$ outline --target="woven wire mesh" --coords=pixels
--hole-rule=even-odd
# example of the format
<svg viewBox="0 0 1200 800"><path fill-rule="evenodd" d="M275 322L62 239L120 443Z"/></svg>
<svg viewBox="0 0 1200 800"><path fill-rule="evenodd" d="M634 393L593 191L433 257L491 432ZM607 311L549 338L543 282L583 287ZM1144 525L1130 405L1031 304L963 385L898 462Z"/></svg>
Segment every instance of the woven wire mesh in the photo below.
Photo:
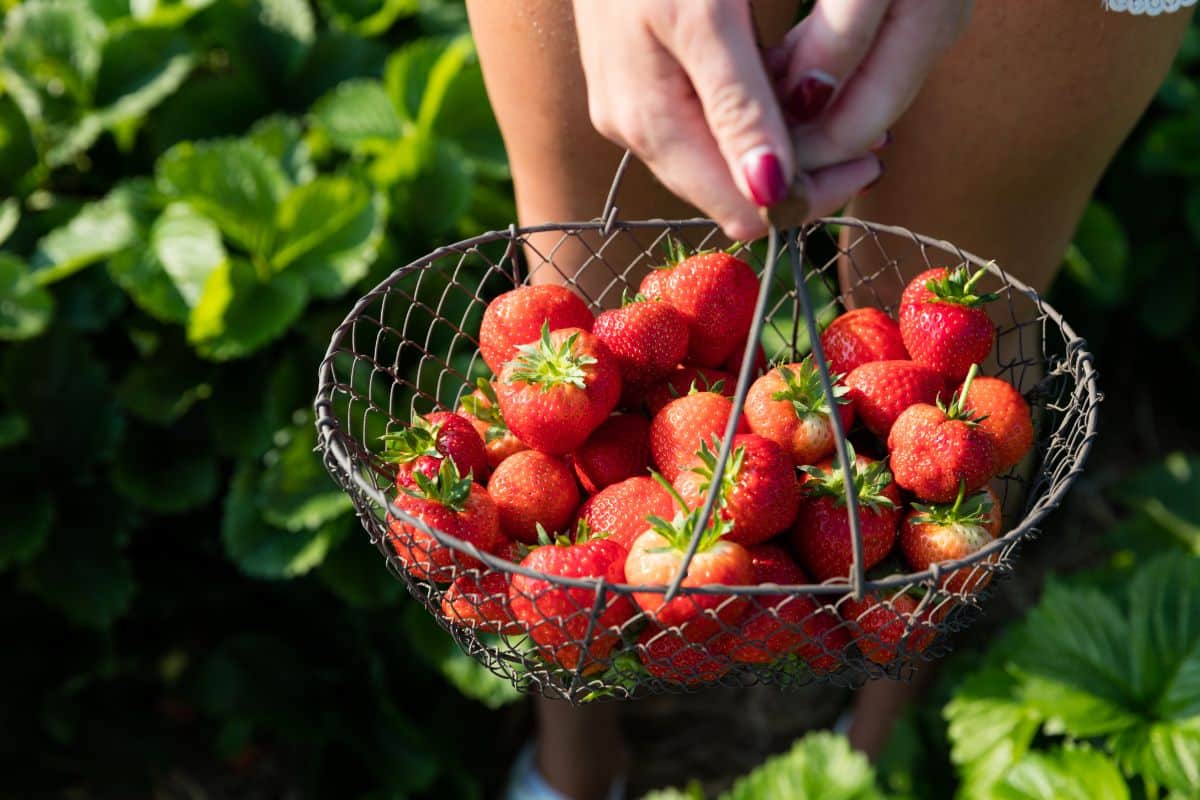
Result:
<svg viewBox="0 0 1200 800"><path fill-rule="evenodd" d="M1081 470L1094 436L1099 395L1090 353L1061 317L1028 288L996 267L952 245L899 228L834 217L804 228L798 237L805 284L818 320L826 324L843 306L872 305L894 313L903 284L924 269L965 264L989 270L980 289L1000 294L992 313L998 327L993 361L984 370L1018 386L1033 408L1036 434L1034 457L993 481L1006 513L1006 533L967 558L863 583L867 604L856 603L845 580L810 585L682 588L676 601L694 606L692 620L680 627L658 629L632 602L637 592L663 594L664 588L540 574L431 527L394 506L395 474L380 458L380 435L408 425L414 414L453 409L487 370L479 355L477 334L488 299L524 283L565 282L598 311L616 304L660 258L665 237L674 236L697 248L718 240L720 230L709 220L585 223L518 228L488 233L437 250L397 271L360 300L335 332L320 371L316 407L320 450L330 473L352 498L363 526L393 572L465 651L520 689L574 701L760 682L787 688L822 680L852 686L879 675L904 679L918 662L945 654L946 634L969 624L996 576L1011 570L1017 549L1061 498ZM761 341L770 361L798 361L809 349L792 270L775 268ZM512 603L541 613L541 623L526 627L512 622ZM762 247L744 247L738 254L763 273ZM862 451L872 445L852 437Z"/></svg>

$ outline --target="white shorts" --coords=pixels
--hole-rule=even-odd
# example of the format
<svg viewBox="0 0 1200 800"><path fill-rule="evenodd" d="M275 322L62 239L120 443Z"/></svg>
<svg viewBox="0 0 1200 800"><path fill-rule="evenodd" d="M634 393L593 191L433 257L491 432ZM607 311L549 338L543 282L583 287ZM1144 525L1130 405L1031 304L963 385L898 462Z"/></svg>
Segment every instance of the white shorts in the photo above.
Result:
<svg viewBox="0 0 1200 800"><path fill-rule="evenodd" d="M1169 13L1181 10L1186 7L1193 6L1198 0L1101 0L1108 10L1126 12L1134 14L1143 14L1152 16L1164 13Z"/></svg>

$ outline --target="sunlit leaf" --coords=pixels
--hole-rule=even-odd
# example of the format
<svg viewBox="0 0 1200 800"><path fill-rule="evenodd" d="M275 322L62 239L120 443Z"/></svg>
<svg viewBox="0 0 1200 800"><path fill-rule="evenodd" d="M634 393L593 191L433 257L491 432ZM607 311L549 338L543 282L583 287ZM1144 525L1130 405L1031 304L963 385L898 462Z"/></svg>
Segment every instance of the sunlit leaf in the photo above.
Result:
<svg viewBox="0 0 1200 800"><path fill-rule="evenodd" d="M249 262L234 258L223 263L209 276L196 306L192 309L188 325L188 339L204 357L219 361L246 356L284 334L290 325L301 313L307 300L306 286L302 277L286 272L273 275L269 280L261 280Z"/></svg>
<svg viewBox="0 0 1200 800"><path fill-rule="evenodd" d="M17 258L7 253L0 253L0 341L6 340L10 341L32 338L43 332L49 324L54 314L54 298L50 293L37 284L27 265Z"/></svg>

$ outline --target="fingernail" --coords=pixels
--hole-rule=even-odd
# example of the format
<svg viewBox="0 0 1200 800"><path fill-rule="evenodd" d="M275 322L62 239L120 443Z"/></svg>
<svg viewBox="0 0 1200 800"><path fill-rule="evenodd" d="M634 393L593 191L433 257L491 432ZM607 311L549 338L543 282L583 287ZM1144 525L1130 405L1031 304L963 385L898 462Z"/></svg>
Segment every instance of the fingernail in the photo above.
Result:
<svg viewBox="0 0 1200 800"><path fill-rule="evenodd" d="M876 178L859 190L858 195L859 196L865 195L875 187L883 176L885 171L885 166L883 161L879 159L879 172Z"/></svg>
<svg viewBox="0 0 1200 800"><path fill-rule="evenodd" d="M774 205L786 197L788 188L781 164L777 156L767 147L761 146L751 150L743 157L741 163L746 183L755 203L761 207Z"/></svg>
<svg viewBox="0 0 1200 800"><path fill-rule="evenodd" d="M836 88L837 80L827 73L817 70L809 70L800 80L789 94L785 104L790 116L795 123L806 123L816 118L827 105Z"/></svg>
<svg viewBox="0 0 1200 800"><path fill-rule="evenodd" d="M869 149L872 151L877 151L891 144L893 140L892 134L890 128L877 138L872 144Z"/></svg>

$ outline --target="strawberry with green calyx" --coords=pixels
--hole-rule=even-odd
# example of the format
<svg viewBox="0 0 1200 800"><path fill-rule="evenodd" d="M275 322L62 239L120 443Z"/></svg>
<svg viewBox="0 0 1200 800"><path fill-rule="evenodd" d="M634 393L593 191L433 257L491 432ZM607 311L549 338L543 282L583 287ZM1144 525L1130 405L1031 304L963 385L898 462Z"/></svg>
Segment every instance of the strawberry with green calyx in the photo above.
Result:
<svg viewBox="0 0 1200 800"><path fill-rule="evenodd" d="M963 386L955 393L949 406L942 405L917 404L905 410L896 421L888 437L892 469L897 483L924 501L932 503L953 503L963 483L967 493L978 491L998 470L993 438L979 425L978 416L964 402L978 369L977 365L972 365Z"/></svg>
<svg viewBox="0 0 1200 800"><path fill-rule="evenodd" d="M461 398L458 413L469 421L483 440L489 466L494 469L505 459L515 453L528 448L509 429L500 412L494 386L488 379L480 377L476 381L476 390Z"/></svg>
<svg viewBox="0 0 1200 800"><path fill-rule="evenodd" d="M920 654L932 644L937 634L936 624L945 613L928 605L919 614L921 590L897 590L890 593L868 593L861 601L848 596L839 603L838 612L845 621L851 638L865 657L878 664L885 665L902 656Z"/></svg>
<svg viewBox="0 0 1200 800"><path fill-rule="evenodd" d="M931 368L912 361L897 360L872 362L861 365L845 376L844 383L851 390L848 394L856 414L866 428L885 441L894 422L905 409L917 403L934 403L945 387L941 374Z"/></svg>
<svg viewBox="0 0 1200 800"><path fill-rule="evenodd" d="M964 484L953 504L931 505L914 503L900 525L899 545L908 563L917 571L925 571L935 563L961 560L992 542L1000 529L1000 508L993 492L988 487L967 496ZM984 565L964 567L943 575L940 584L947 592L968 594L982 590L990 582L991 574Z"/></svg>
<svg viewBox="0 0 1200 800"><path fill-rule="evenodd" d="M651 461L669 481L673 481L690 466L702 444L708 441L714 436L723 437L730 416L733 412L733 402L726 396L710 391L697 391L693 390L688 394L673 400L661 409L652 419L650 431ZM738 420L737 433L748 432L744 417Z"/></svg>
<svg viewBox="0 0 1200 800"><path fill-rule="evenodd" d="M688 324L682 314L667 302L637 294L632 299L625 297L621 307L603 312L597 318L592 331L609 349L617 360L626 394L635 393L641 389L666 377L687 356Z"/></svg>
<svg viewBox="0 0 1200 800"><path fill-rule="evenodd" d="M763 542L792 525L800 502L800 488L790 456L776 443L755 434L736 435L721 479L719 514L733 525L727 539L747 546ZM689 508L700 508L703 504L715 473L721 440L714 435L711 448L703 442L690 468L680 473L674 481L674 486Z"/></svg>
<svg viewBox="0 0 1200 800"><path fill-rule="evenodd" d="M497 507L502 532L508 537L532 545L537 539L537 527L541 525L557 531L570 522L579 503L579 494L572 471L563 458L546 454L535 450L524 450L511 456L497 467L487 488L488 493Z"/></svg>
<svg viewBox="0 0 1200 800"><path fill-rule="evenodd" d="M995 327L983 306L999 297L994 293L976 293L975 286L988 271L982 268L972 275L965 264L951 271L944 268L927 270L912 280L903 292L900 308L900 325L903 342L913 360L937 370L948 382L954 383L963 380L971 366L985 360L992 350L995 338Z"/></svg>
<svg viewBox="0 0 1200 800"><path fill-rule="evenodd" d="M660 475L655 472L654 477L671 495L679 509L671 521L653 515L649 520L650 528L633 541L625 566L626 577L631 584L658 585L668 586L683 565L686 552L700 521L701 509L689 509L676 490ZM678 628L689 641L702 642L716 634L723 625L730 626L739 620L747 608L747 598L707 594L681 594L665 603L665 592L635 592L634 600L653 622L662 627ZM713 513L707 527L700 535L697 549L689 565L681 586L686 588L713 585L746 585L752 581L752 569L749 555L744 547L725 538L733 526L717 513Z"/></svg>
<svg viewBox="0 0 1200 800"><path fill-rule="evenodd" d="M592 630L591 638L584 642L596 602L597 589L562 586L545 579L514 573L510 585L509 600L514 617L524 627L544 658L571 671L581 666L584 674L603 669L605 660L621 639L621 627L636 613L628 598L615 593L607 593ZM542 528L538 536L543 544L533 549L522 561L520 565L541 574L572 578L603 579L611 584L626 583L624 565L627 554L625 548L603 535L593 535L586 523L580 522L573 536L561 535L550 538Z"/></svg>
<svg viewBox="0 0 1200 800"><path fill-rule="evenodd" d="M415 487L403 487L394 502L397 507L431 528L473 545L481 551L491 553L499 552L508 541L500 530L497 509L485 489L473 481L471 475L461 476L450 457L441 461L438 473L431 479L420 471L412 472ZM452 580L458 571L480 567L480 561L440 543L430 534L389 514L387 522L391 547L409 574L418 579L442 582Z"/></svg>
<svg viewBox="0 0 1200 800"><path fill-rule="evenodd" d="M737 375L719 369L679 366L663 380L646 389L644 398L647 409L652 418L671 401L692 391L709 391L732 398L736 389Z"/></svg>
<svg viewBox="0 0 1200 800"><path fill-rule="evenodd" d="M672 496L649 475L632 478L610 485L586 500L578 511L578 519L587 521L593 529L608 532L610 538L629 549L635 539L651 527L647 517L653 516L668 517L673 515L675 508Z"/></svg>
<svg viewBox="0 0 1200 800"><path fill-rule="evenodd" d="M576 475L586 492L593 494L610 485L635 476L646 475L650 457L649 446L650 423L645 417L635 414L618 414L610 417L595 430L586 442L570 455Z"/></svg>
<svg viewBox="0 0 1200 800"><path fill-rule="evenodd" d="M1020 393L1008 382L999 378L980 376L975 378L964 394L964 404L977 414L979 427L992 439L997 457L997 471L1002 472L1016 466L1032 448L1034 433L1030 408Z"/></svg>
<svg viewBox="0 0 1200 800"><path fill-rule="evenodd" d="M851 310L836 317L820 336L823 353L830 363L831 371L847 374L862 364L878 361L907 360L911 357L904 346L899 324L880 309L866 307Z"/></svg>
<svg viewBox="0 0 1200 800"><path fill-rule="evenodd" d="M835 460L829 460L817 466L804 468L801 487L803 496L791 538L794 549L803 565L819 581L849 577L853 564L853 546L845 493L845 476ZM848 444L852 476L857 493L863 564L865 570L884 560L894 544L899 514L900 494L885 463L856 454Z"/></svg>
<svg viewBox="0 0 1200 800"><path fill-rule="evenodd" d="M769 663L777 661L794 652L815 672L822 673L836 669L840 661L840 654L849 639L840 617L811 595L758 595L752 599L752 606L735 631L721 636L713 646L714 652L726 655L736 661L747 663ZM763 544L747 548L751 558L754 584L807 585L810 579L784 549L775 545Z"/></svg>
<svg viewBox="0 0 1200 800"><path fill-rule="evenodd" d="M542 328L547 327L552 331L564 328L576 328L591 332L595 318L582 299L565 287L556 285L519 286L493 299L485 310L480 329L480 353L485 362L494 374L499 374L505 363L513 359L519 346L536 341Z"/></svg>
<svg viewBox="0 0 1200 800"><path fill-rule="evenodd" d="M778 366L755 381L747 393L744 413L750 429L755 433L777 443L790 455L795 466L813 465L833 453L836 446L830 407L822 389L819 371L809 357L802 362ZM833 373L831 379L843 430L848 430L853 421L854 413L842 375Z"/></svg>
<svg viewBox="0 0 1200 800"><path fill-rule="evenodd" d="M615 360L605 345L590 333L571 327L552 332L544 325L541 338L535 342L518 347L518 356L505 364L496 388L501 413L514 434L529 447L553 455L565 454L579 447L616 407L621 391L619 371Z"/></svg>
<svg viewBox="0 0 1200 800"><path fill-rule="evenodd" d="M724 251L704 251L689 255L681 242L668 238L668 265L654 271L643 280L639 292L648 297L660 297L680 312L688 324L688 363L696 366L715 367L725 362L735 348L746 340L753 320L759 285L755 271L744 261Z"/></svg>
<svg viewBox="0 0 1200 800"><path fill-rule="evenodd" d="M487 480L488 472L488 461L483 441L469 420L451 412L439 411L424 416L414 415L411 426L383 435L384 449L381 455L382 460L396 464L396 481L399 488L416 486L412 475L418 471L431 479L438 473L442 460L448 457L453 460L460 474L470 474L481 483Z"/></svg>

